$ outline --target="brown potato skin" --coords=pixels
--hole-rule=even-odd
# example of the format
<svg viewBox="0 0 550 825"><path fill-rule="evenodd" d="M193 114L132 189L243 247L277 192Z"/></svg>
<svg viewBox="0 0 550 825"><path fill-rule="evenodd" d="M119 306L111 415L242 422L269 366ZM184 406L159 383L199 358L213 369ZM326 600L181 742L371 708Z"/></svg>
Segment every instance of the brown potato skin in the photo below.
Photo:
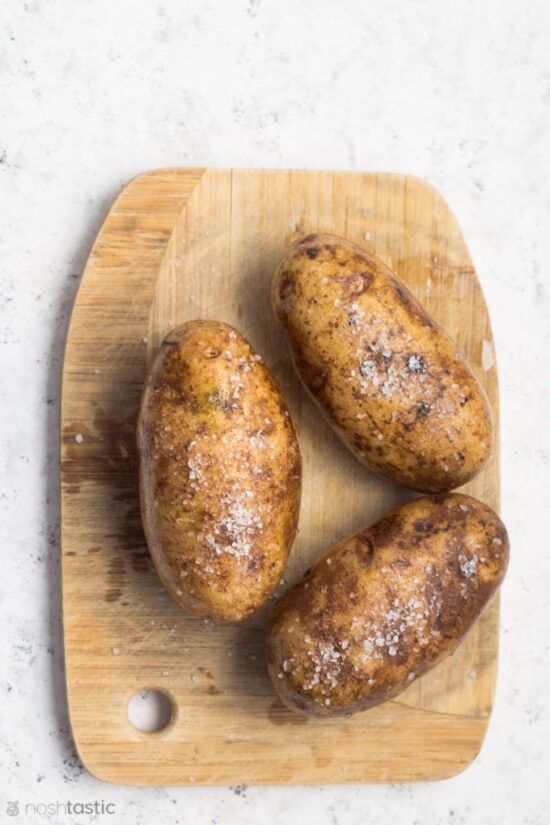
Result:
<svg viewBox="0 0 550 825"><path fill-rule="evenodd" d="M162 343L144 388L137 428L141 510L143 526L152 559L166 588L181 607L196 615L223 623L244 620L271 596L282 576L297 527L301 488L301 461L297 440L287 407L273 376L241 334L224 322L200 320L187 323L171 332Z"/></svg>
<svg viewBox="0 0 550 825"><path fill-rule="evenodd" d="M496 514L486 505L468 496L451 493L417 499L393 510L364 531L344 541L328 552L307 576L276 604L268 629L266 647L269 674L281 699L291 709L312 716L339 716L365 710L395 697L414 680L454 650L470 629L503 580L508 563L509 545L506 529Z"/></svg>
<svg viewBox="0 0 550 825"><path fill-rule="evenodd" d="M487 398L471 368L447 334L433 320L385 264L348 240L328 234L313 234L294 244L277 268L272 285L272 303L277 316L287 332L295 365L301 380L333 428L357 458L374 471L405 486L424 492L446 492L467 482L481 470L493 450L493 421Z"/></svg>

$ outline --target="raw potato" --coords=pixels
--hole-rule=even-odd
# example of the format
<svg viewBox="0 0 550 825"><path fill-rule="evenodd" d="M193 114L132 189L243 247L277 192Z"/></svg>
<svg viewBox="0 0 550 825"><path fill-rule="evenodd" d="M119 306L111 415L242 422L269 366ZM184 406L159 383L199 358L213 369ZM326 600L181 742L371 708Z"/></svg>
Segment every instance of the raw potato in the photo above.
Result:
<svg viewBox="0 0 550 825"><path fill-rule="evenodd" d="M396 696L414 680L454 650L498 588L504 576L508 561L509 545L505 526L488 506L468 496L453 493L416 499L390 512L366 530L339 544L321 559L310 574L278 602L271 619L267 639L267 656L269 673L282 701L291 709L315 716L346 715L369 708Z"/></svg>
<svg viewBox="0 0 550 825"><path fill-rule="evenodd" d="M298 445L289 413L273 376L247 342L234 328L217 321L192 321L171 332L163 342L144 388L137 433L140 466L140 493L142 520L152 559L165 586L179 605L197 615L218 621L238 621L247 617L269 598L280 581L297 526L301 486L301 463Z"/></svg>
<svg viewBox="0 0 550 825"><path fill-rule="evenodd" d="M473 372L448 335L437 326L403 284L383 264L356 245L333 235L317 234L306 237L290 250L276 270L272 290L273 307L288 335L296 367L302 381L334 429L350 449L370 469L401 484L425 492L444 492L464 484L480 471L491 453L493 441L492 416L486 397Z"/></svg>

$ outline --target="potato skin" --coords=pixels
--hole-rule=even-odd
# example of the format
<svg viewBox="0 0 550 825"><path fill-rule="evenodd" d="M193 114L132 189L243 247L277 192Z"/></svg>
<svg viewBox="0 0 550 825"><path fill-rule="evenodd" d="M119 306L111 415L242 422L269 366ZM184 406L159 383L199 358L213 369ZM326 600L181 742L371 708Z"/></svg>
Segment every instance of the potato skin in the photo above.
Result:
<svg viewBox="0 0 550 825"><path fill-rule="evenodd" d="M477 474L489 458L493 445L493 421L487 398L474 373L449 336L429 317L416 299L383 263L349 241L332 235L314 233L294 245L279 264L272 283L272 303L277 317L287 331L295 365L302 381L332 427L357 458L374 471L401 484L423 492L446 492L463 484Z"/></svg>
<svg viewBox="0 0 550 825"><path fill-rule="evenodd" d="M228 325L217 321L202 320L189 322L171 332L163 342L151 369L143 393L137 430L142 521L151 556L165 587L181 606L195 615L218 621L235 622L246 618L271 596L281 578L296 530L301 490L301 461L296 436L286 405L273 376L240 333Z"/></svg>
<svg viewBox="0 0 550 825"><path fill-rule="evenodd" d="M509 544L506 529L496 514L486 505L468 496L451 493L417 499L393 510L364 531L338 544L321 559L310 573L277 603L269 624L266 647L269 674L281 699L289 708L308 715L323 716L349 715L391 699L456 648L502 582L508 564Z"/></svg>

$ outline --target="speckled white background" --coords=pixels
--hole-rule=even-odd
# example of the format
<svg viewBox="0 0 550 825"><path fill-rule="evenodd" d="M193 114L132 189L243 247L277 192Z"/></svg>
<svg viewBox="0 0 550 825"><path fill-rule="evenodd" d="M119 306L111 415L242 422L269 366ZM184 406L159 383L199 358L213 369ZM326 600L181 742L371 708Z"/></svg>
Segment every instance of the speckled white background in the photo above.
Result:
<svg viewBox="0 0 550 825"><path fill-rule="evenodd" d="M548 392L550 311L550 7L546 0L461 0L460 4L433 0L210 0L81 0L3 0L0 22L0 396L2 404L0 483L2 666L0 676L1 751L0 818L5 822L8 802L19 801L21 822L84 823L274 823L452 825L547 825L550 816L549 613L550 570L547 519L550 401ZM101 784L84 772L73 749L65 706L59 584L57 459L61 361L70 308L89 248L107 208L123 184L143 170L171 165L349 169L417 174L437 186L455 212L466 237L491 310L500 373L502 417L502 513L511 533L513 558L503 593L500 674L494 712L481 756L461 776L441 783L397 786L135 789ZM25 816L25 805L102 801L115 804L116 816Z"/></svg>

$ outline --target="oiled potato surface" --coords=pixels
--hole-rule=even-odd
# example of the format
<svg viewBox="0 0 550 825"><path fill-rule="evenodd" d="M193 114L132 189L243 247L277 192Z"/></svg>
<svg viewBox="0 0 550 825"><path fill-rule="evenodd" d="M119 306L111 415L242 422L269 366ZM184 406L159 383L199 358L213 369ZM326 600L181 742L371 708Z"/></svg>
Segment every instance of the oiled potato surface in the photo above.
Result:
<svg viewBox="0 0 550 825"><path fill-rule="evenodd" d="M184 608L197 615L220 621L240 621L257 609L272 595L281 577L296 530L301 486L301 462L296 436L284 401L271 373L240 333L225 323L203 320L190 322L171 332L162 344L144 389L138 425L138 451L140 462L140 492L142 519L151 556L162 580L174 599Z"/></svg>
<svg viewBox="0 0 550 825"><path fill-rule="evenodd" d="M277 693L289 708L309 715L324 716L345 715L372 707L397 695L414 680L455 649L500 585L506 571L509 549L507 533L498 516L486 505L470 497L454 493L420 498L397 508L363 531L330 550L306 577L278 602L272 615L267 636L268 669Z"/></svg>
<svg viewBox="0 0 550 825"><path fill-rule="evenodd" d="M493 442L493 422L487 399L472 369L447 334L431 318L385 264L351 242L333 235L317 234L306 237L291 248L278 267L272 284L272 299L275 312L287 332L295 364L302 381L336 432L351 450L370 469L401 484L425 492L445 492L463 484L477 474L490 456Z"/></svg>

